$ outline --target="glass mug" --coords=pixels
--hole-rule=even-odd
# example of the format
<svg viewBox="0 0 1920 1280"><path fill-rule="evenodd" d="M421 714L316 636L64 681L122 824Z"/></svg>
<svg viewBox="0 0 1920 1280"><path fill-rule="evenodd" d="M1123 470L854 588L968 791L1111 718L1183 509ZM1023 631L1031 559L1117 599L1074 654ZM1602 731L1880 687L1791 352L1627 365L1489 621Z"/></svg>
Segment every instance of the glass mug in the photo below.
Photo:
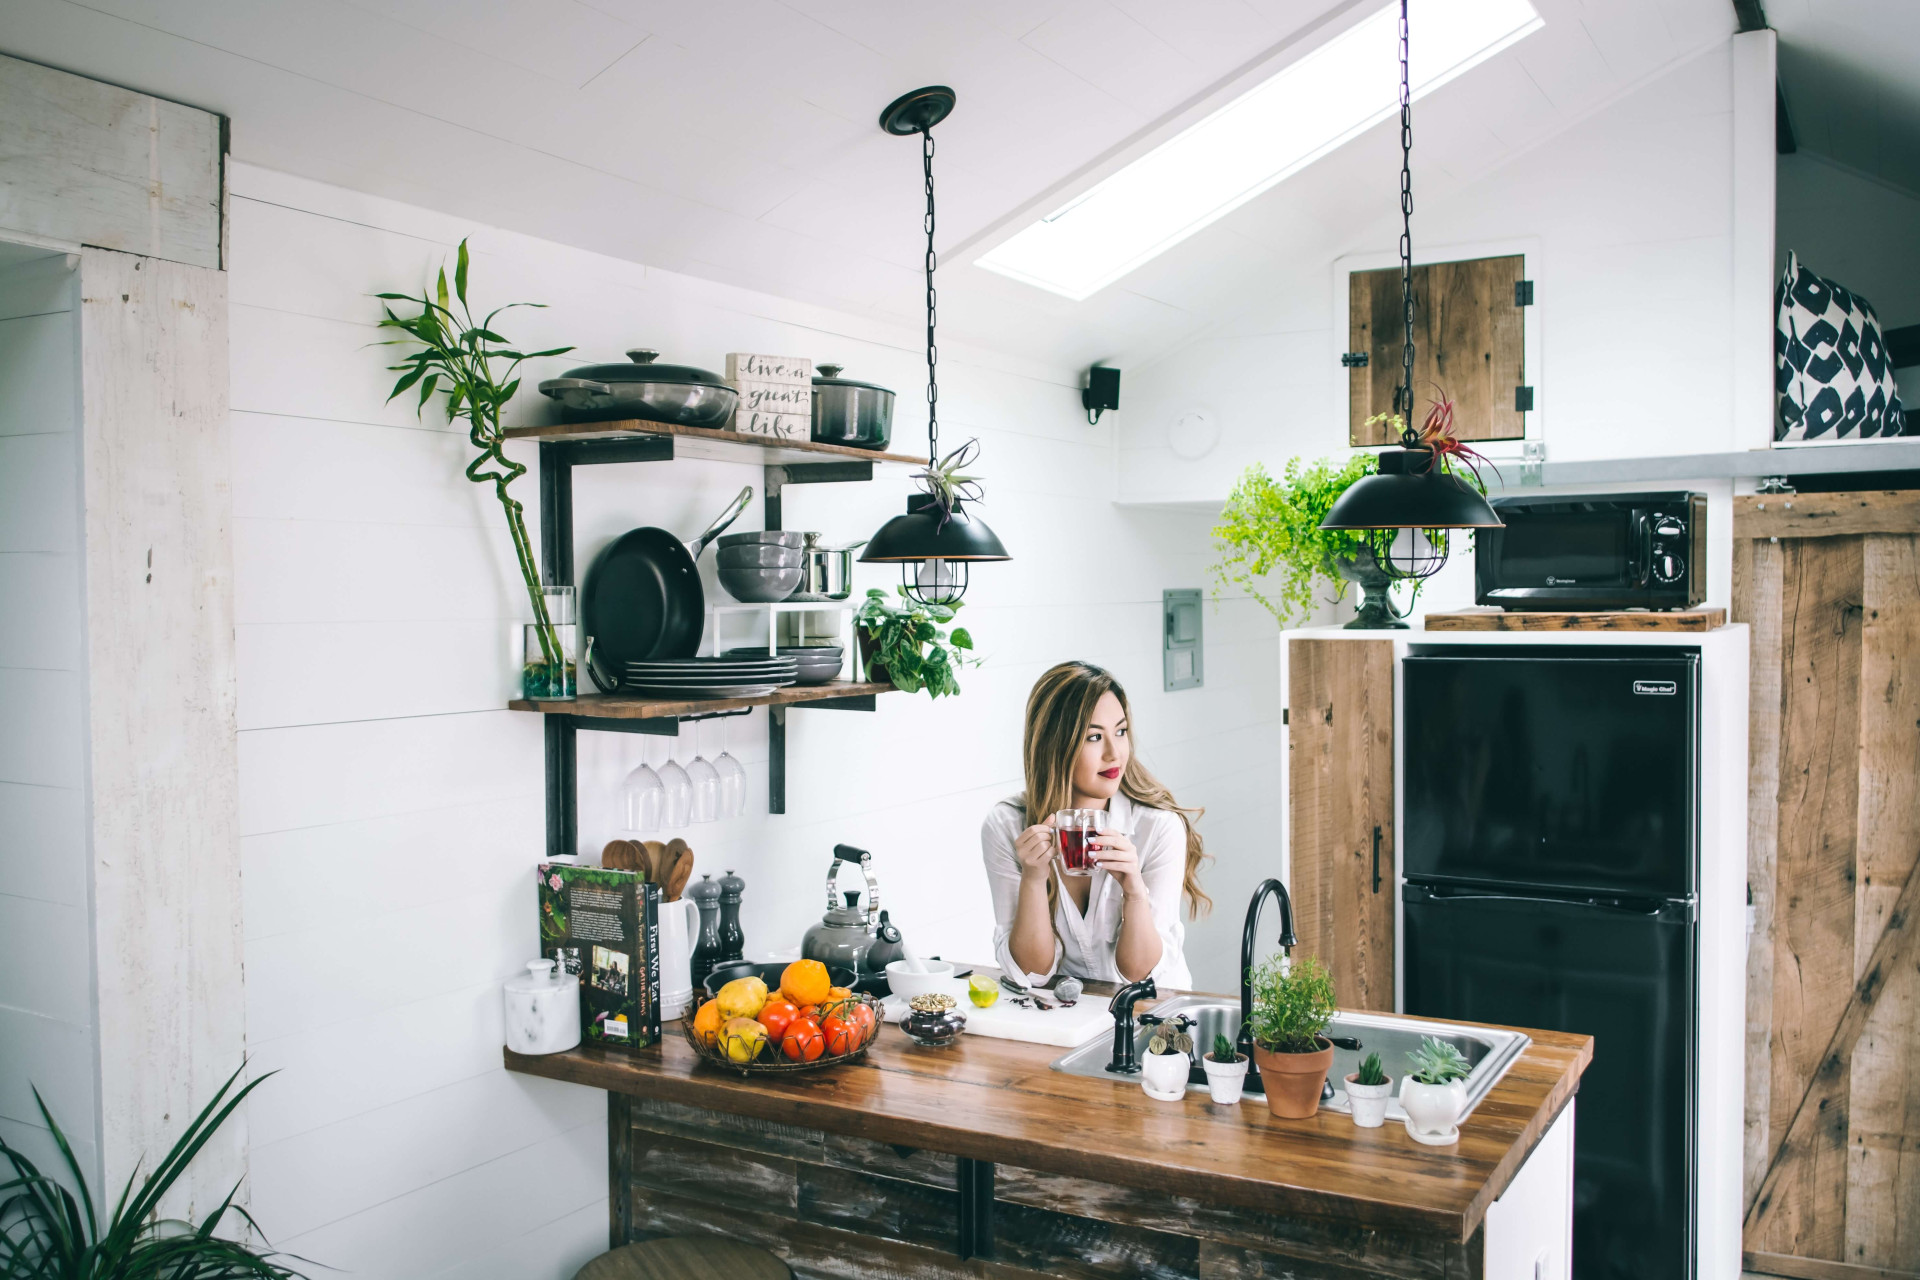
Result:
<svg viewBox="0 0 1920 1280"><path fill-rule="evenodd" d="M1090 843L1093 838L1108 829L1109 811L1098 809L1071 809L1054 812L1050 822L1055 832L1061 873L1068 876L1087 877L1092 875L1097 866L1095 852Z"/></svg>

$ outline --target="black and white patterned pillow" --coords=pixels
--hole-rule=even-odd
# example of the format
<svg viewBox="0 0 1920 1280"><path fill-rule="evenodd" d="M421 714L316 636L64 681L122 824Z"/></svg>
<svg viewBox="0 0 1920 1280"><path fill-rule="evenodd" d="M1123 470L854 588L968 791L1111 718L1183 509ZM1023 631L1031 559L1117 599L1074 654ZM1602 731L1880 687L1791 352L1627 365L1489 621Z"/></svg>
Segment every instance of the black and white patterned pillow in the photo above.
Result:
<svg viewBox="0 0 1920 1280"><path fill-rule="evenodd" d="M1868 300L1808 270L1791 251L1776 292L1776 441L1868 438L1903 434L1904 415L1878 317Z"/></svg>

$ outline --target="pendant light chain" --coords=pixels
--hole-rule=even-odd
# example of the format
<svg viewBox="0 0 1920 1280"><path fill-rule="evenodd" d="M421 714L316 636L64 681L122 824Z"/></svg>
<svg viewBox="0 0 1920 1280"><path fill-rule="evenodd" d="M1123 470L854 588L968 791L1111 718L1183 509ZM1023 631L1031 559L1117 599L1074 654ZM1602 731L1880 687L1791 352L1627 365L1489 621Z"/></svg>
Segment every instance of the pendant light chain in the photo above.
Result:
<svg viewBox="0 0 1920 1280"><path fill-rule="evenodd" d="M1398 47L1400 66L1400 114L1403 161L1400 177L1400 192L1403 226L1399 247L1401 256L1404 332L1402 385L1395 392L1395 411L1404 414L1402 441L1404 447L1412 447L1417 441L1412 426L1414 403L1413 388L1415 301L1412 273L1410 220L1413 209L1410 167L1412 137L1410 95L1408 0L1401 0L1398 33Z"/></svg>
<svg viewBox="0 0 1920 1280"><path fill-rule="evenodd" d="M934 241L936 223L933 166L935 146L930 129L923 130L923 159L926 206L924 218L926 245L924 262L927 318L926 339L926 359L928 375L927 398L929 413L928 431L929 435L929 467L938 465L937 382L936 370L938 356L936 343L937 297L934 280L937 263Z"/></svg>

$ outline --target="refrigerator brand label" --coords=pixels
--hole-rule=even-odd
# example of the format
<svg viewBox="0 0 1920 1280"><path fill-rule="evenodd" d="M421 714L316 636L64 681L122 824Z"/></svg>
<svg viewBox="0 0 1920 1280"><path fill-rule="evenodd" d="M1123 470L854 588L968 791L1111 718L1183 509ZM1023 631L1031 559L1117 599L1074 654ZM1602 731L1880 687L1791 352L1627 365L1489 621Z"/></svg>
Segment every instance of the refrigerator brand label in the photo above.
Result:
<svg viewBox="0 0 1920 1280"><path fill-rule="evenodd" d="M1633 692L1637 695L1673 696L1677 694L1677 682L1662 680L1635 680L1632 686Z"/></svg>

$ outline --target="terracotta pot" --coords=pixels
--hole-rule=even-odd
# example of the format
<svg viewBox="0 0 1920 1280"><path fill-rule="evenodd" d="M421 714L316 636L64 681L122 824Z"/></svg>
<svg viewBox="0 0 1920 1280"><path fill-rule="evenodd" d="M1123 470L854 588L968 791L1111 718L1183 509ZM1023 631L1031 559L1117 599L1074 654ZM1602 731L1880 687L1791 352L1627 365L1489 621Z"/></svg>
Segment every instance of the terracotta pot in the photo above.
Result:
<svg viewBox="0 0 1920 1280"><path fill-rule="evenodd" d="M1265 1095L1270 1112L1280 1118L1302 1119L1314 1116L1319 1108L1321 1092L1333 1059L1333 1044L1323 1037L1315 1037L1322 1048L1315 1053L1278 1053L1267 1050L1256 1043L1253 1054L1264 1084Z"/></svg>

